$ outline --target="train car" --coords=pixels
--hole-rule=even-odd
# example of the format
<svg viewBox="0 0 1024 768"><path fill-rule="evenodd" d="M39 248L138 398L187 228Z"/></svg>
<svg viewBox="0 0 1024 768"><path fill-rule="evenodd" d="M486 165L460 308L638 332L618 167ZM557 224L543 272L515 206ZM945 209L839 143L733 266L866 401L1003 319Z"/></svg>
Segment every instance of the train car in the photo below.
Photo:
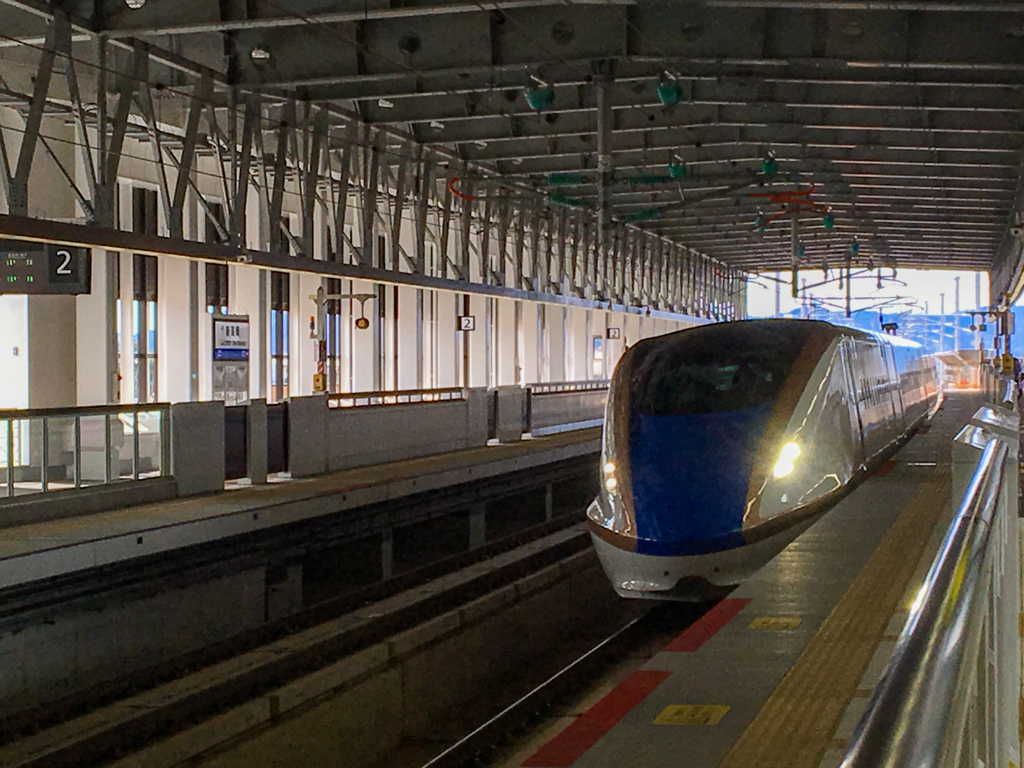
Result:
<svg viewBox="0 0 1024 768"><path fill-rule="evenodd" d="M610 385L603 436L601 493L588 509L588 523L600 560L616 591L626 597L693 600L712 597L757 571L891 454L940 406L941 396L934 361L912 341L816 321L768 319L706 325L644 340L627 350L619 362Z"/></svg>

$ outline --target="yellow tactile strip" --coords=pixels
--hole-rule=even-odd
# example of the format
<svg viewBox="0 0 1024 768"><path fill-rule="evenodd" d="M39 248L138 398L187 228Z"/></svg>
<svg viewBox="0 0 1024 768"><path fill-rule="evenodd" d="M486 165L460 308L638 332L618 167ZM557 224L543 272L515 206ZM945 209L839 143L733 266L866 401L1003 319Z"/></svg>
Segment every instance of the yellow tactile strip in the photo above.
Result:
<svg viewBox="0 0 1024 768"><path fill-rule="evenodd" d="M833 735L848 702L856 693L860 680L906 590L934 527L948 498L950 486L950 464L941 462L929 479L923 483L849 588L747 729L722 760L719 768L816 768L824 751L832 745Z"/></svg>

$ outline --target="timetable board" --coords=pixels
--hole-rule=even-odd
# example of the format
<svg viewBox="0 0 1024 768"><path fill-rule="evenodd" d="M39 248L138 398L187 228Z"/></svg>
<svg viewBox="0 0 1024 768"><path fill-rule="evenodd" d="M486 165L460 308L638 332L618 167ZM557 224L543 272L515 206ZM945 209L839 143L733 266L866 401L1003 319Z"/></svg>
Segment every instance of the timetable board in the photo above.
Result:
<svg viewBox="0 0 1024 768"><path fill-rule="evenodd" d="M90 292L91 282L91 255L89 249L70 247L61 245L10 240L0 240L0 294L86 294Z"/></svg>

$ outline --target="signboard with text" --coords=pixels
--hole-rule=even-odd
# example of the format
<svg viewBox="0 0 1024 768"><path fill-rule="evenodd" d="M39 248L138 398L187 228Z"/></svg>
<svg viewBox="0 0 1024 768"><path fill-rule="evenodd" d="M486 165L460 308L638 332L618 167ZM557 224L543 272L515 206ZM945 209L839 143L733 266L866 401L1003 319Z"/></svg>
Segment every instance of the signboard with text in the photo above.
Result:
<svg viewBox="0 0 1024 768"><path fill-rule="evenodd" d="M248 316L231 316L213 315L213 326L212 398L224 402L228 405L242 404L249 400L249 355L250 347L249 320Z"/></svg>
<svg viewBox="0 0 1024 768"><path fill-rule="evenodd" d="M90 293L91 281L91 253L89 249L70 247L60 245L12 240L0 240L0 294L58 294L73 295Z"/></svg>
<svg viewBox="0 0 1024 768"><path fill-rule="evenodd" d="M213 320L214 328L214 360L227 361L225 360L244 361L249 360L249 323L247 317L223 317L215 316Z"/></svg>

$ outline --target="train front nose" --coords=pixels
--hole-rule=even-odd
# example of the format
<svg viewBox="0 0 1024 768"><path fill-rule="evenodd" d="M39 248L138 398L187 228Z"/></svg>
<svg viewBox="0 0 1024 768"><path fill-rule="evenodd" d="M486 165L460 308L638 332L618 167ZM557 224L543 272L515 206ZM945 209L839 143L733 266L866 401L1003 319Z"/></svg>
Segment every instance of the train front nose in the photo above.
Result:
<svg viewBox="0 0 1024 768"><path fill-rule="evenodd" d="M762 435L772 410L771 403L730 411L662 416L633 413L629 431L630 487L638 553L663 556L694 555L740 546L744 543L741 531L750 481Z"/></svg>

